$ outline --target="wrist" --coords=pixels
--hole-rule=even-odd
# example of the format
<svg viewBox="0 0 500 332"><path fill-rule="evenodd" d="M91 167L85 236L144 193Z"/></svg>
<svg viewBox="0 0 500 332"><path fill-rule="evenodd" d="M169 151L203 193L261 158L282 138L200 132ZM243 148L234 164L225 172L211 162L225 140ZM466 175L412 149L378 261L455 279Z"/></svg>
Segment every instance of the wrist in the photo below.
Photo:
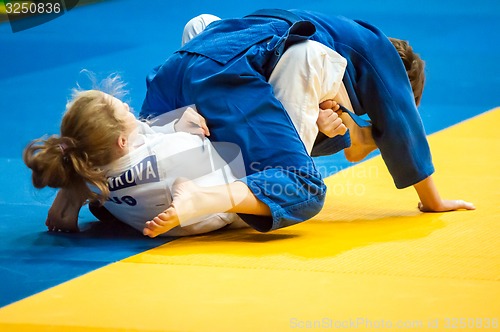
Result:
<svg viewBox="0 0 500 332"><path fill-rule="evenodd" d="M434 201L424 203L424 205L427 209L428 210L433 211L437 211L435 212L441 211L444 209L444 205L442 201L440 199L439 201L433 200Z"/></svg>

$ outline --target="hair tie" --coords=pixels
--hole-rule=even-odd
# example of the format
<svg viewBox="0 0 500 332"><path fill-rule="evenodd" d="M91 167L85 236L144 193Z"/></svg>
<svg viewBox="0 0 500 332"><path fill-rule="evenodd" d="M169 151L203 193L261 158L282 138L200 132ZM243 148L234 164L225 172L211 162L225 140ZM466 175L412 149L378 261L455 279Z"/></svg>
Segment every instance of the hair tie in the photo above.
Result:
<svg viewBox="0 0 500 332"><path fill-rule="evenodd" d="M68 159L66 155L66 149L69 147L64 143L59 144L58 146L61 151L63 157L63 161L66 162L68 161Z"/></svg>
<svg viewBox="0 0 500 332"><path fill-rule="evenodd" d="M65 150L67 149L67 145L63 143L59 144L58 146L61 151L64 156L66 151Z"/></svg>

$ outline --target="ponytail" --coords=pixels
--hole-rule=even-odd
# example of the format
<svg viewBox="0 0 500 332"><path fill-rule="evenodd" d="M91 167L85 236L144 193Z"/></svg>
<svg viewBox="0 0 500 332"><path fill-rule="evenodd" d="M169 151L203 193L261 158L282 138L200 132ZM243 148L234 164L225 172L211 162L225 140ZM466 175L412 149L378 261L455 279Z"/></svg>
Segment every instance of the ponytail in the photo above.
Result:
<svg viewBox="0 0 500 332"><path fill-rule="evenodd" d="M32 180L34 187L40 189L47 186L55 188L67 187L73 175L68 165L68 144L56 136L52 136L47 139L38 139L31 142L25 149L23 155L23 161L32 171Z"/></svg>
<svg viewBox="0 0 500 332"><path fill-rule="evenodd" d="M86 154L79 151L74 140L68 137L62 137L52 136L46 139L38 139L31 142L25 149L23 153L23 160L27 167L32 170L32 181L35 188L41 189L46 187L57 188L65 188L70 187L82 181L96 186L102 194L96 194L89 191L89 200L104 200L109 194L109 190L104 172L90 163Z"/></svg>

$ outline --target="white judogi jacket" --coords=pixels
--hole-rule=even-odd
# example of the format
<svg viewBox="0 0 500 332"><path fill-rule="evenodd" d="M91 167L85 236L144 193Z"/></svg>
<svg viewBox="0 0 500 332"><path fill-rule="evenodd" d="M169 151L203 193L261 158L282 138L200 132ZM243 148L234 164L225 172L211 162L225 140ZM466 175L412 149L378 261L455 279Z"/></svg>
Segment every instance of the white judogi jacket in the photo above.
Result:
<svg viewBox="0 0 500 332"><path fill-rule="evenodd" d="M223 160L215 149L214 144L220 149L228 149L228 143L211 143L207 138L182 132L175 132L173 128L173 122L163 125L161 121L153 121L154 127L138 120L138 132L130 138L131 152L103 168L107 171L110 198L103 204L105 208L121 221L142 232L146 221L150 220L168 208L172 201L172 185L177 178L192 180L199 186L211 186L231 183L237 180L230 167L241 168L239 159L242 155L233 152L233 160ZM162 235L171 236L177 236L197 234L213 231L237 221L238 228L245 223L235 214L229 213L219 213L188 220L181 220L181 227L177 227Z"/></svg>

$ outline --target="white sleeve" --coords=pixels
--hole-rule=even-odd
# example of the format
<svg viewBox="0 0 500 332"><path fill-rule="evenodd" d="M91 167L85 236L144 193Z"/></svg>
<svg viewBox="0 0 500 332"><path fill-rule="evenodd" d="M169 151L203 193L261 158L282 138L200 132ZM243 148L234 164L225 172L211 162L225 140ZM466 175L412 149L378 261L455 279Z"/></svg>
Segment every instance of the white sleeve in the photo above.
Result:
<svg viewBox="0 0 500 332"><path fill-rule="evenodd" d="M147 119L147 123L151 128L154 132L158 133L171 134L176 132L175 125L182 117L186 111L190 111L196 113L197 111L195 105L190 105L188 106L179 108L175 110L164 113L150 119Z"/></svg>
<svg viewBox="0 0 500 332"><path fill-rule="evenodd" d="M171 134L176 132L175 127L177 120L175 120L160 126L152 126L153 131L157 133Z"/></svg>
<svg viewBox="0 0 500 332"><path fill-rule="evenodd" d="M319 112L319 104L328 99L334 99L339 90L347 63L345 59L336 52L322 44L309 40L295 45L287 49L271 74L269 82L272 86L276 97L283 105L290 117L309 154L319 131L316 124Z"/></svg>

